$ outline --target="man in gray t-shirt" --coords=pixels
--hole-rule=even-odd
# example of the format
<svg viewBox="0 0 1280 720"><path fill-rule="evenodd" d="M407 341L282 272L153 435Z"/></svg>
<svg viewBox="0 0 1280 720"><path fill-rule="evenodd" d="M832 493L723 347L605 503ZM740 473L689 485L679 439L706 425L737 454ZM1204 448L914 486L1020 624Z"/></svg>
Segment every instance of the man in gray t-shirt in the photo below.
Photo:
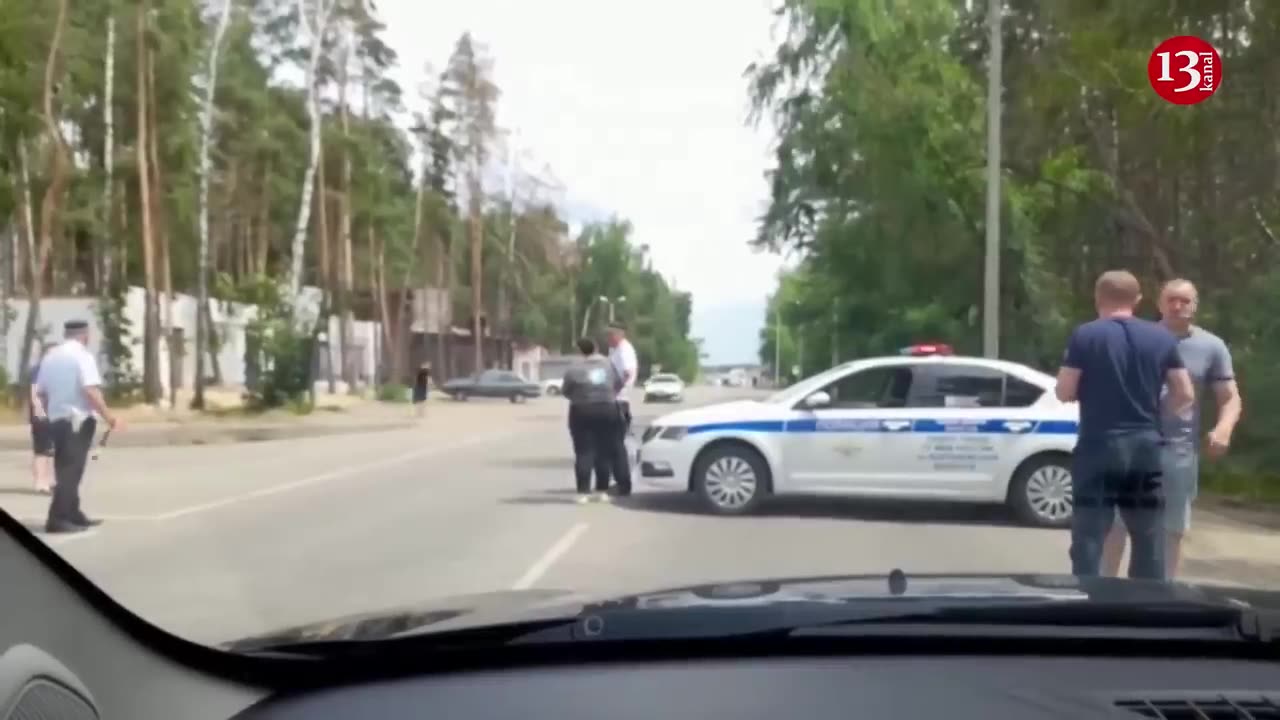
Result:
<svg viewBox="0 0 1280 720"><path fill-rule="evenodd" d="M1190 507L1198 492L1202 400L1207 391L1212 391L1218 406L1217 423L1205 435L1205 450L1211 458L1221 457L1229 447L1232 434L1242 412L1242 403L1234 376L1231 354L1225 342L1216 335L1193 324L1198 303L1198 292L1190 281L1178 279L1165 284L1158 299L1163 322L1179 340L1178 351L1196 389L1196 402L1185 412L1177 414L1165 410L1161 417L1161 428L1166 444L1162 451L1162 479L1166 499L1165 522L1168 533L1166 556L1169 580L1175 577L1181 560L1181 544L1190 526ZM1125 531L1117 521L1106 541L1102 563L1104 574L1117 575L1125 546Z"/></svg>

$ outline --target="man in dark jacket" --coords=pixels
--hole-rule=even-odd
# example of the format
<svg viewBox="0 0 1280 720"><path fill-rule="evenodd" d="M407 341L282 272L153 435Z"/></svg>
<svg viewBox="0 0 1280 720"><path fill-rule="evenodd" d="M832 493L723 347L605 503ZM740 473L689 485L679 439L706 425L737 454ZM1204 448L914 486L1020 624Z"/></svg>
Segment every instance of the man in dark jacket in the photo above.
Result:
<svg viewBox="0 0 1280 720"><path fill-rule="evenodd" d="M578 341L578 347L583 356L568 369L563 379L562 394L570 401L569 426L575 452L575 476L579 503L591 502L591 474L596 471L595 500L608 501L607 492L611 479L616 478L621 486L630 488L630 470L623 433L623 420L615 397L623 385L623 380L608 358L598 353L594 342L587 337Z"/></svg>

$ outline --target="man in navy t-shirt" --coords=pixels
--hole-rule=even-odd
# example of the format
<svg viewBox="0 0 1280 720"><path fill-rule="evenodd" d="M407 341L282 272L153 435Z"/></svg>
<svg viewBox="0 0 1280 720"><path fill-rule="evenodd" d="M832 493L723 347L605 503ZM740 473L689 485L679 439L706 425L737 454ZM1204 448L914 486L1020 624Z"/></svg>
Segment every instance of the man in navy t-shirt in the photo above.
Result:
<svg viewBox="0 0 1280 720"><path fill-rule="evenodd" d="M1126 271L1110 271L1101 275L1095 284L1095 304L1100 318L1076 327L1070 338L1058 376L1056 395L1063 402L1079 401L1080 422L1077 445L1073 455L1073 517L1070 556L1074 576L1098 576L1103 545L1118 510L1131 537L1130 578L1165 579L1160 450L1163 442L1160 429L1162 387L1167 383L1169 390L1164 402L1170 410L1181 412L1195 400L1191 380L1178 353L1177 339L1162 325L1134 317L1134 309L1142 297L1137 277Z"/></svg>

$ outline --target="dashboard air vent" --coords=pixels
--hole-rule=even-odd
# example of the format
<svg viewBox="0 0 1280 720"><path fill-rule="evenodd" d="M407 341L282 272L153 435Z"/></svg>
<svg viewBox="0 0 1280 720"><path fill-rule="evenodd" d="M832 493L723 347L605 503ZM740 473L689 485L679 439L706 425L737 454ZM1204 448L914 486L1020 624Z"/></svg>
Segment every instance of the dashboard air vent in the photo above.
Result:
<svg viewBox="0 0 1280 720"><path fill-rule="evenodd" d="M1141 717L1159 720L1280 720L1280 706L1268 698L1259 696L1225 697L1202 696L1196 697L1115 701L1116 707Z"/></svg>

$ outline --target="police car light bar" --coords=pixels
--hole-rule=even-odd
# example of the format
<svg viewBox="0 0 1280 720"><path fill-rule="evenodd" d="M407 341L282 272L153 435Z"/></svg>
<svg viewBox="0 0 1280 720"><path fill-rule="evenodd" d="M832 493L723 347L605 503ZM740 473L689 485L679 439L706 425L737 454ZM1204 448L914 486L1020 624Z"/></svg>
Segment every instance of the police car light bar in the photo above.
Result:
<svg viewBox="0 0 1280 720"><path fill-rule="evenodd" d="M924 343L909 346L900 350L901 355L921 356L942 355L951 355L955 353L950 345L939 343Z"/></svg>

